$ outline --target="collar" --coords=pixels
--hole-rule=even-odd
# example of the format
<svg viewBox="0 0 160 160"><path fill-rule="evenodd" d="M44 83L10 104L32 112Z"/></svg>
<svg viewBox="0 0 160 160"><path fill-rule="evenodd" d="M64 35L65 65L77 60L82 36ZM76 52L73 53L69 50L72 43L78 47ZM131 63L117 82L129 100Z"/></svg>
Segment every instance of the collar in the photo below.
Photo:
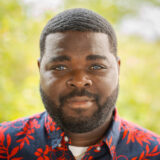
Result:
<svg viewBox="0 0 160 160"><path fill-rule="evenodd" d="M46 131L47 136L50 140L49 142L51 143L52 149L56 148L61 142L62 140L63 135L64 137L64 132L62 132L61 128L57 125L55 121L52 120L52 119L46 111L45 113L45 120L44 124Z"/></svg>
<svg viewBox="0 0 160 160"><path fill-rule="evenodd" d="M67 137L60 127L56 124L48 114L46 111L45 116L45 127L47 135L50 140L52 148L53 149L57 147L61 147L65 148L71 143L70 139L67 139ZM115 150L119 139L120 133L120 118L117 113L117 109L114 110L113 119L109 128L104 137L102 141L104 143L108 146L111 155L113 158L115 154ZM98 145L97 143L96 146Z"/></svg>
<svg viewBox="0 0 160 160"><path fill-rule="evenodd" d="M116 152L115 152L117 144L118 144L119 139L120 135L120 130L121 132L120 128L121 120L119 116L118 117L117 109L114 110L113 119L107 132L106 133L105 138L104 136L103 142L108 146L110 153L113 159L113 156L114 158Z"/></svg>

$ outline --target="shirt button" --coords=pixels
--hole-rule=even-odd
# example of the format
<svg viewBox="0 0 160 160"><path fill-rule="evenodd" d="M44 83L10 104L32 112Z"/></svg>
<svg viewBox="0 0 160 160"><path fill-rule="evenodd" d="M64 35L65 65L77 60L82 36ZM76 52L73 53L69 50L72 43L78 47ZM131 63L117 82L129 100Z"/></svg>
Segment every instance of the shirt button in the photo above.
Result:
<svg viewBox="0 0 160 160"><path fill-rule="evenodd" d="M99 152L101 149L101 147L99 146L96 148Z"/></svg>
<svg viewBox="0 0 160 160"><path fill-rule="evenodd" d="M59 144L58 143L58 147L61 147L63 145Z"/></svg>
<svg viewBox="0 0 160 160"><path fill-rule="evenodd" d="M69 139L66 135L64 138L65 142L68 142L69 140Z"/></svg>

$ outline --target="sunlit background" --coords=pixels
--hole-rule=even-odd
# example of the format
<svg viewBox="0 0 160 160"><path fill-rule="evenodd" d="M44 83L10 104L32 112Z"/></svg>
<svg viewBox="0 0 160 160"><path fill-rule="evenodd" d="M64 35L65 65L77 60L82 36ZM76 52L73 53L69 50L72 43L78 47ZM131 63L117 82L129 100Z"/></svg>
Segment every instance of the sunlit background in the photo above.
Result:
<svg viewBox="0 0 160 160"><path fill-rule="evenodd" d="M37 59L39 56L39 39L41 31L49 19L58 13L66 9L78 7L87 8L97 12L110 21L116 31L118 39L118 54L121 59L120 82L120 91L117 106L120 115L126 119L134 122L159 134L160 134L160 0L88 0L19 0L1 0L0 3L0 122L12 120L22 117L31 115L35 113L44 111L39 94L39 73L37 65Z"/></svg>

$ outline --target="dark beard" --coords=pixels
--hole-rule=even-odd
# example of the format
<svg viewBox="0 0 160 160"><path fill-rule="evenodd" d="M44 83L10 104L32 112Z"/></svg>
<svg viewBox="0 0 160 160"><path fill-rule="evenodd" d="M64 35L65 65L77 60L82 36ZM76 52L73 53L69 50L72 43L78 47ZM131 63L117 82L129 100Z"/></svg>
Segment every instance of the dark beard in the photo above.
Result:
<svg viewBox="0 0 160 160"><path fill-rule="evenodd" d="M81 133L88 132L102 125L106 120L109 115L110 115L114 108L117 100L119 87L117 84L117 86L110 96L106 98L106 100L104 104L102 105L99 104L99 100L100 98L98 95L90 93L84 89L80 91L76 90L73 91L69 94L59 98L60 105L58 106L45 94L41 87L40 88L40 92L43 103L46 109L46 110L52 119L54 119L57 124L58 125L64 130L65 130L76 133ZM70 116L66 116L63 110L63 106L67 99L75 96L87 96L90 98L94 98L98 107L98 109L91 117L85 116L83 116L83 115L77 118ZM75 109L75 113L76 112L80 114L84 111L81 109Z"/></svg>

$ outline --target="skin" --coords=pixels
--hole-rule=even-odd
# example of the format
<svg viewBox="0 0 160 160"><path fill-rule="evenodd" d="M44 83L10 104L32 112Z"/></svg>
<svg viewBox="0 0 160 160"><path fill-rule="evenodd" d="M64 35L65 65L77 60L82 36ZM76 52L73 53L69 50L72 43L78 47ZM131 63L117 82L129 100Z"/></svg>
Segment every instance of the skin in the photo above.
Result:
<svg viewBox="0 0 160 160"><path fill-rule="evenodd" d="M118 84L119 76L120 60L113 55L110 51L110 46L107 34L101 33L89 32L69 31L62 33L56 33L50 34L46 37L45 48L45 53L42 58L38 61L38 65L40 72L40 81L41 87L47 96L54 101L57 106L60 106L59 97L67 94L76 89L80 90L84 88L88 91L96 94L100 95L100 104L103 104L108 96L110 96ZM89 117L93 115L98 109L94 99L90 98L84 96L80 97L77 96L68 100L64 105L63 109L65 114L68 116L71 116L75 118L79 118L84 116ZM103 124L97 128L89 132L81 133L74 133L66 131L67 135L71 138L72 145L79 146L87 146L92 145L98 142L103 136L109 125L111 121L113 110L111 110L108 116ZM80 113L76 112L75 109L80 109L83 111Z"/></svg>

